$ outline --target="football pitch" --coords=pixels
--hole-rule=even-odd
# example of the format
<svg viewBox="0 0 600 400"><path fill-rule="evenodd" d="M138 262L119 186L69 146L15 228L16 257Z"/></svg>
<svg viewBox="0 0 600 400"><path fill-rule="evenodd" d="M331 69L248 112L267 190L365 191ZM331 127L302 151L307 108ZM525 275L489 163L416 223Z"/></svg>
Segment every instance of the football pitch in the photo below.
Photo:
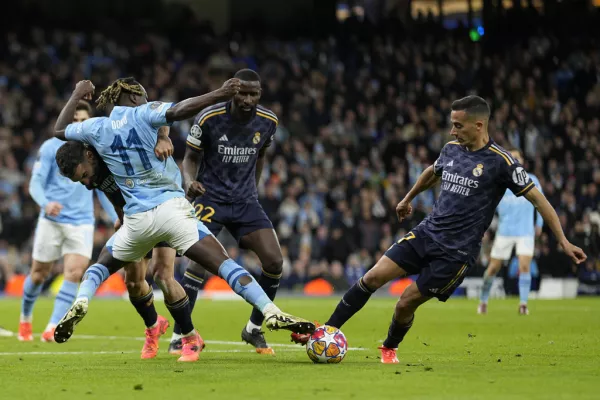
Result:
<svg viewBox="0 0 600 400"><path fill-rule="evenodd" d="M199 301L194 314L195 324L208 344L198 363L180 364L167 351L171 328L165 336L156 359L140 360L143 331L141 320L131 305L123 300L92 300L88 315L79 326L71 341L65 344L41 343L38 337L51 312L52 299L42 299L36 304L34 326L35 342L21 343L14 338L0 338L0 399L11 399L218 399L304 399L316 396L334 399L599 399L600 388L600 299L586 299L551 301L531 301L531 316L517 316L518 301L514 299L491 301L488 316L476 315L476 301L452 298L446 305L433 300L418 312L414 326L399 349L400 365L381 365L377 348L385 336L395 300L390 298L374 298L356 317L343 327L351 349L340 365L315 365L308 358L303 348L290 343L288 332L267 332L266 337L276 351L276 356L259 355L240 341L240 332L249 315L250 307L240 301ZM285 311L323 322L335 307L338 297L327 299L305 298L281 298L277 303ZM0 325L16 332L20 304L18 299L0 299ZM163 303L157 303L159 313L170 318Z"/></svg>

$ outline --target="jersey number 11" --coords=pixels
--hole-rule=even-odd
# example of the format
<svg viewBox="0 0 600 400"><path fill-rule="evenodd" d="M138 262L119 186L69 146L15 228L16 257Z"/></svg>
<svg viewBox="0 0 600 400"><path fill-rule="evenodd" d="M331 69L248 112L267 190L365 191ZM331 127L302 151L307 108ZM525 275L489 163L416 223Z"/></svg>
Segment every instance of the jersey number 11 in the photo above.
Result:
<svg viewBox="0 0 600 400"><path fill-rule="evenodd" d="M135 172L127 151L129 149L133 149L138 152L144 170L148 170L152 168L149 158L145 151L144 151L142 143L135 129L133 128L129 130L129 134L126 140L127 147L125 147L120 136L116 135L110 147L113 152L118 152L121 158L127 174L128 176L132 176Z"/></svg>

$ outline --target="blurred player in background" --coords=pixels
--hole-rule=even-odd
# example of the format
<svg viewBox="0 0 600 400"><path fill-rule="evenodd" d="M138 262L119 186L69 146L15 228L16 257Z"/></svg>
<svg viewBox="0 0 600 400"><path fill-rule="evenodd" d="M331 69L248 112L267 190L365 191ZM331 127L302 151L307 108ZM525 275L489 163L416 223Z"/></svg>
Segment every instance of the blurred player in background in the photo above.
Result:
<svg viewBox="0 0 600 400"><path fill-rule="evenodd" d="M240 91L229 101L206 108L197 115L187 139L187 147L183 163L183 186L188 198L194 201L196 216L216 237L225 226L242 248L253 250L262 263L262 272L257 281L271 300L275 298L282 272L283 257L275 231L271 222L258 201L257 189L264 165L266 151L272 143L279 121L274 113L258 104L261 96L261 78L254 70L245 69L237 72L234 77L241 81ZM241 333L242 340L254 346L259 354L274 354L274 350L267 345L262 328L264 317L259 310L253 309L249 320ZM190 300L190 305L193 310L204 272L202 265L191 262L186 271L182 283ZM180 328L175 325L169 351L177 355L181 350Z"/></svg>
<svg viewBox="0 0 600 400"><path fill-rule="evenodd" d="M426 169L406 196L397 206L396 211L400 221L413 212L411 202L420 193L431 188L441 181L441 191L433 210L420 224L387 250L384 256L345 294L326 324L339 328L364 306L375 291L390 281L410 275L419 274L418 279L406 288L396 305L387 337L380 348L382 363L398 363L397 348L413 324L415 310L434 296L444 303L460 284L480 252L481 240L493 217L496 207L508 188L517 196L523 196L535 206L552 230L567 255L577 264L587 258L582 250L569 242L564 234L555 210L537 188L522 166L505 150L495 144L488 134L489 106L485 100L476 96L469 96L451 103L451 135L457 139L446 144L434 164ZM306 343L310 336L293 334L291 339L300 343Z"/></svg>
<svg viewBox="0 0 600 400"><path fill-rule="evenodd" d="M41 209L35 234L31 270L25 281L22 302L18 337L20 341L33 341L32 326L33 308L45 281L50 275L54 264L60 257L64 257L64 280L55 300L54 307L50 320L41 337L42 342L52 342L55 327L74 301L80 280L89 264L93 248L94 216L93 193L60 174L55 158L56 152L65 142L55 137L44 142L40 148L38 158L34 166L29 188L31 196ZM82 122L91 117L91 107L87 102L82 101L77 104L73 118L73 122ZM111 204L103 193L98 190L97 195L107 213L115 221L117 216Z"/></svg>
<svg viewBox="0 0 600 400"><path fill-rule="evenodd" d="M127 263L139 261L157 242L165 241L182 254L195 261L203 263L211 272L224 278L236 293L267 315L267 325L272 329L286 329L303 333L314 330L314 323L281 312L268 297L251 275L229 258L222 246L201 222L196 220L193 208L185 198L181 185L181 175L173 157L161 162L153 156L158 139L158 128L193 116L211 104L230 99L240 90L239 79L229 80L219 89L206 95L190 98L175 104L158 102L148 103L145 89L132 78L123 78L116 81L102 93L98 101L98 108L107 107L110 117L91 119L78 124L70 124L66 116L73 112L78 100L93 93L94 87L90 81L80 81L71 97L61 112L55 126L55 135L93 146L109 168L126 200L124 224L111 238L101 253L97 263L88 268L74 304L59 323L55 332L55 339L60 342L68 341L74 328L86 315L89 302L102 282ZM184 337L181 361L197 361L204 343L192 324L188 297L179 285L177 290L182 292L182 298L175 304L166 304L176 322L180 324ZM66 154L58 154L61 172L78 183L88 175L83 154Z"/></svg>
<svg viewBox="0 0 600 400"><path fill-rule="evenodd" d="M522 197L515 196L511 191L507 190L500 202L496 211L499 217L497 232L491 252L490 261L484 275L484 280L478 310L478 314L486 314L489 296L494 278L501 268L503 261L509 261L515 248L519 264L519 273L518 284L520 301L519 314L524 315L529 314L527 303L531 287L531 278L530 267L534 252L535 238L540 236L544 221L538 211L534 219L535 210L532 204ZM510 151L513 158L522 164L524 158L519 150L514 149ZM539 181L535 176L530 174L532 180L537 188L541 188Z"/></svg>

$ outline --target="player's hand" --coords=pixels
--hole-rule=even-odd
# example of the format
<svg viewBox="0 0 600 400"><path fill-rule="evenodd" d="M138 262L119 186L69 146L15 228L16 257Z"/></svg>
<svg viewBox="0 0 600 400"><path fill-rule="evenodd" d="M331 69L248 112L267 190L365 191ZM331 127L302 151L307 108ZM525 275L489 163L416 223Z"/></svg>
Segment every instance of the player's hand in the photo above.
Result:
<svg viewBox="0 0 600 400"><path fill-rule="evenodd" d="M122 225L121 219L119 218L115 221L114 226L114 230L117 231Z"/></svg>
<svg viewBox="0 0 600 400"><path fill-rule="evenodd" d="M91 100L95 90L95 87L90 80L84 80L78 82L72 95L74 97L78 99Z"/></svg>
<svg viewBox="0 0 600 400"><path fill-rule="evenodd" d="M403 200L397 205L396 210L397 216L399 221L402 222L407 216L411 215L413 210L411 205L409 201L405 200Z"/></svg>
<svg viewBox="0 0 600 400"><path fill-rule="evenodd" d="M560 245L562 246L565 253L565 254L569 256L575 264L579 264L587 259L587 255L584 253L582 249L574 245L567 241L566 243Z"/></svg>
<svg viewBox="0 0 600 400"><path fill-rule="evenodd" d="M59 215L63 207L60 203L56 202L48 202L45 207L45 211L46 215L53 217L55 217Z"/></svg>
<svg viewBox="0 0 600 400"><path fill-rule="evenodd" d="M172 142L168 136L159 136L157 140L157 144L155 146L154 150L155 154L158 159L163 161L173 155L174 149Z"/></svg>
<svg viewBox="0 0 600 400"><path fill-rule="evenodd" d="M538 226L536 226L535 231L535 237L538 238L541 236L542 232L542 228Z"/></svg>
<svg viewBox="0 0 600 400"><path fill-rule="evenodd" d="M206 191L206 190L201 183L197 181L192 181L188 186L186 192L186 197L193 200L197 197L202 196Z"/></svg>
<svg viewBox="0 0 600 400"><path fill-rule="evenodd" d="M236 78L232 78L232 79L227 80L219 90L223 96L224 97L228 99L234 97L239 91L241 86L241 82L240 80Z"/></svg>

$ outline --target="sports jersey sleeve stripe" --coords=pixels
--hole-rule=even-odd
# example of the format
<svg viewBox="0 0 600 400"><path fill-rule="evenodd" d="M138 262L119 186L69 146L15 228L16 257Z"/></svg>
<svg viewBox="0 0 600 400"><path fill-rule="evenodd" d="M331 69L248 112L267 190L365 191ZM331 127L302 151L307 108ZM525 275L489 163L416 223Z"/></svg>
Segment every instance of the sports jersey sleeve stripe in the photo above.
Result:
<svg viewBox="0 0 600 400"><path fill-rule="evenodd" d="M226 111L224 107L222 110L212 112L207 114L199 120L199 124L197 125L201 126L209 119L215 116L220 115L226 113Z"/></svg>
<svg viewBox="0 0 600 400"><path fill-rule="evenodd" d="M513 164L509 158L505 156L505 155L494 148L492 147L489 148L489 149L494 152L501 156L507 163L509 166Z"/></svg>
<svg viewBox="0 0 600 400"><path fill-rule="evenodd" d="M208 107L204 109L198 113L196 119L199 120L203 118L206 115L215 111L218 111L226 108L226 103L222 102Z"/></svg>
<svg viewBox="0 0 600 400"><path fill-rule="evenodd" d="M203 151L203 148L200 146L193 144L190 142L190 138L188 138L188 140L186 142L187 146L191 147L193 149Z"/></svg>
<svg viewBox="0 0 600 400"><path fill-rule="evenodd" d="M529 182L531 183L524 188L524 189L519 192L515 194L516 197L521 196L525 194L534 187L535 187L535 183L533 182Z"/></svg>
<svg viewBox="0 0 600 400"><path fill-rule="evenodd" d="M510 153L495 144L493 144L490 146L504 155L514 164L515 162L515 160Z"/></svg>
<svg viewBox="0 0 600 400"><path fill-rule="evenodd" d="M457 145L461 144L457 141L452 141L450 142L446 143L448 144Z"/></svg>
<svg viewBox="0 0 600 400"><path fill-rule="evenodd" d="M258 112L269 115L275 119L278 120L276 114L269 110L263 107L259 106L257 108L257 112Z"/></svg>
<svg viewBox="0 0 600 400"><path fill-rule="evenodd" d="M261 117L266 118L272 121L276 124L278 124L278 120L269 115L257 111L256 115Z"/></svg>

